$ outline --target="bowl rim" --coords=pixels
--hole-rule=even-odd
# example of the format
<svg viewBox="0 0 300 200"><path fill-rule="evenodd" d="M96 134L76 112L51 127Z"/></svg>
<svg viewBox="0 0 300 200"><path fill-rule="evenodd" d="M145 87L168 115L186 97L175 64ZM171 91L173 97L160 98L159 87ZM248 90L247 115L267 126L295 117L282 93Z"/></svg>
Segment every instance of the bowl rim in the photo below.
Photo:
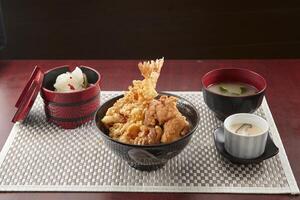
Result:
<svg viewBox="0 0 300 200"><path fill-rule="evenodd" d="M94 72L98 75L98 78L96 82L89 87L85 89L76 91L66 92L59 92L47 89L48 88L43 87L43 84L41 88L44 92L45 92L53 94L64 94L64 95L80 93L91 90L92 89L97 85L99 84L102 77L101 77L100 73L96 70L90 67L84 65L80 65L77 67L83 67L88 69ZM48 70L47 71L43 73L46 74L52 71L62 68L69 68L70 71L70 65L61 65L63 66L59 66Z"/></svg>
<svg viewBox="0 0 300 200"><path fill-rule="evenodd" d="M206 91L219 96L231 98L240 98L251 97L259 95L264 93L267 87L267 83L264 77L256 72L253 71L249 69L239 68L218 68L210 71L203 75L201 79L201 83L203 87ZM256 76L260 77L263 81L264 85L263 89L259 90L257 93L249 95L239 96L228 96L224 95L214 92L210 91L203 82L205 78L209 76L213 73L217 71L224 71L227 70L231 70L244 71L255 75Z"/></svg>
<svg viewBox="0 0 300 200"><path fill-rule="evenodd" d="M110 99L100 106L95 113L94 118L94 122L97 128L103 136L113 142L123 145L136 148L152 148L168 146L175 144L179 142L185 138L188 137L197 130L198 126L199 126L200 116L198 112L196 107L188 100L184 98L177 95L166 92L158 92L159 95L163 95L174 96L185 101L193 108L196 113L197 118L197 122L195 126L185 135L179 139L170 143L163 143L148 145L143 145L129 144L117 141L107 135L101 131L97 124L96 117L97 119L97 114L101 107L108 103L111 100L120 98L125 95L123 94L119 95Z"/></svg>

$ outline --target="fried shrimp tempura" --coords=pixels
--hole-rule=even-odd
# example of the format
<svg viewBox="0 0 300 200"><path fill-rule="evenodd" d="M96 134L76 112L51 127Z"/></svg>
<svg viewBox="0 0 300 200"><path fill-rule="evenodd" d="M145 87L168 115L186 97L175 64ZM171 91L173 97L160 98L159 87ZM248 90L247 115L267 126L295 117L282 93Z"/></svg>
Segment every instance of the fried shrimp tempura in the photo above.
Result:
<svg viewBox="0 0 300 200"><path fill-rule="evenodd" d="M106 114L102 119L103 124L108 128L110 137L121 142L140 145L147 145L172 142L176 140L183 135L188 123L178 110L176 106L176 98L172 97L162 96L159 101L154 99L158 94L156 90L155 90L162 66L164 62L164 58L153 61L141 62L137 65L144 79L142 80L134 80L132 85L128 89L123 98L117 100L113 106L107 110Z"/></svg>
<svg viewBox="0 0 300 200"><path fill-rule="evenodd" d="M108 110L102 121L109 129L111 138L117 139L121 138L121 140L127 143L133 143L134 139L137 135L131 133L132 126L135 124L137 128L133 131L137 133L141 131L141 127L144 116L145 111L151 101L158 95L155 89L156 85L164 60L163 58L155 61L150 61L137 64L144 79L142 80L134 80L133 85L129 87L129 91L125 92L124 97L120 99L110 108ZM120 122L122 125L121 127Z"/></svg>

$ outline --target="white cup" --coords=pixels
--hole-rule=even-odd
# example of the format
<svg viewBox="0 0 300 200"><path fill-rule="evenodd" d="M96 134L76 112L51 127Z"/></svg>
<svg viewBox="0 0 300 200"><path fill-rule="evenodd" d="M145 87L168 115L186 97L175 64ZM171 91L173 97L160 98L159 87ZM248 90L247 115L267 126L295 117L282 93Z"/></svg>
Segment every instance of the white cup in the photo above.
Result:
<svg viewBox="0 0 300 200"><path fill-rule="evenodd" d="M230 116L225 119L224 124L225 146L226 151L233 156L244 159L251 159L256 158L262 155L265 150L266 143L268 135L269 126L266 120L254 114L244 113L235 114ZM261 132L252 135L238 134L228 128L236 123L243 123L252 124L260 128Z"/></svg>

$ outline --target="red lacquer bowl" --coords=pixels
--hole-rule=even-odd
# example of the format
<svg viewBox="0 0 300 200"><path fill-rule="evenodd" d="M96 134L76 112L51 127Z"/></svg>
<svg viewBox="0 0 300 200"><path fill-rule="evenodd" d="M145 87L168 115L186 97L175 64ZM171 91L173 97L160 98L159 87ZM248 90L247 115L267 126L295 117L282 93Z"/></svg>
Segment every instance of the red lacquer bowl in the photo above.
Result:
<svg viewBox="0 0 300 200"><path fill-rule="evenodd" d="M62 66L50 70L45 72L41 90L41 95L44 101L44 107L47 118L50 121L65 129L70 129L75 128L93 119L96 112L100 105L100 74L95 70L89 67L84 66L80 66L81 70L86 74L88 82L89 82L89 88L79 91L65 93L59 92L54 91L54 84L58 75L73 70L73 69L67 66Z"/></svg>

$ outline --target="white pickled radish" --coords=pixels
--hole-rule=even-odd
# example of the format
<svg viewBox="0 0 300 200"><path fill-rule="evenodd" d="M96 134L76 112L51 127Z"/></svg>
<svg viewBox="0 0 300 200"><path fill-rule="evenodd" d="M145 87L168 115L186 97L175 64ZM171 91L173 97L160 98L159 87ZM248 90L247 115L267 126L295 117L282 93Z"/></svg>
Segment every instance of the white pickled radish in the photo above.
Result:
<svg viewBox="0 0 300 200"><path fill-rule="evenodd" d="M54 85L55 90L59 92L69 92L76 91L84 89L83 82L84 84L84 76L80 68L78 67L76 67L74 71L70 73L71 72L67 72L60 75L56 78L56 81Z"/></svg>
<svg viewBox="0 0 300 200"><path fill-rule="evenodd" d="M84 81L82 70L78 67L77 66L73 72L71 72L71 76L79 82L77 83L80 83L82 85Z"/></svg>

